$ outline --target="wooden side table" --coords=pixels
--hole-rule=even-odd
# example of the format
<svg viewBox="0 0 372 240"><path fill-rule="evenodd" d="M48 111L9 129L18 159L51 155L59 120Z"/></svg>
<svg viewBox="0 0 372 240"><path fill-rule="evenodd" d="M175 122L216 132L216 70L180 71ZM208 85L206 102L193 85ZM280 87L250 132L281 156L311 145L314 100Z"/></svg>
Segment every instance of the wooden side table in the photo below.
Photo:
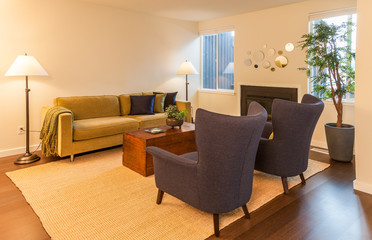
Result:
<svg viewBox="0 0 372 240"><path fill-rule="evenodd" d="M152 155L146 152L146 147L151 146L156 146L163 149L178 155L190 152L196 151L195 134L195 125L187 122L185 122L180 129L177 128L173 129L167 125L156 127L167 130L163 133L154 134L143 131L146 129L137 130L124 133L123 146L123 165L139 173L144 176L152 175L154 172Z"/></svg>

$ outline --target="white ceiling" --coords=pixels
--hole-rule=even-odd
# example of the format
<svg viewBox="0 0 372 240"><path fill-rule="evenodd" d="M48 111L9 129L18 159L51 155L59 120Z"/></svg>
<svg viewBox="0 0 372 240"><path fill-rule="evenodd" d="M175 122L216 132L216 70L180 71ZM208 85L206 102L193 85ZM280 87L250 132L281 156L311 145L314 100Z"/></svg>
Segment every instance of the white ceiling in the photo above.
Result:
<svg viewBox="0 0 372 240"><path fill-rule="evenodd" d="M243 13L265 9L298 2L307 1L305 0L79 0L81 1L93 3L101 5L114 7L132 11L155 15L165 17L184 20L195 21L200 21L222 17L230 16Z"/></svg>

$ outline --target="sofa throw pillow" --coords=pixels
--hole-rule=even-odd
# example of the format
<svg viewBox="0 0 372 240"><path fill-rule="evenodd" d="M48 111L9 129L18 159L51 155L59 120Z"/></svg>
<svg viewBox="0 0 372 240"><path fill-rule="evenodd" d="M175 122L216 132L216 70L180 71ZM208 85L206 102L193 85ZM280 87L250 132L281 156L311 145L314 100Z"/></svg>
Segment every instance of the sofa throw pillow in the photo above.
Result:
<svg viewBox="0 0 372 240"><path fill-rule="evenodd" d="M176 96L178 92L169 92L171 93L166 93L166 95L164 103L164 110L170 105L176 105ZM154 92L154 94L159 94L162 92Z"/></svg>
<svg viewBox="0 0 372 240"><path fill-rule="evenodd" d="M154 109L154 105L155 95L135 96L130 95L131 103L131 108L130 115L147 114L154 114L153 107Z"/></svg>
<svg viewBox="0 0 372 240"><path fill-rule="evenodd" d="M166 94L164 93L160 94L156 94L155 96L154 107L154 113L163 113L164 111L164 105ZM153 95L153 93L143 93L143 95Z"/></svg>

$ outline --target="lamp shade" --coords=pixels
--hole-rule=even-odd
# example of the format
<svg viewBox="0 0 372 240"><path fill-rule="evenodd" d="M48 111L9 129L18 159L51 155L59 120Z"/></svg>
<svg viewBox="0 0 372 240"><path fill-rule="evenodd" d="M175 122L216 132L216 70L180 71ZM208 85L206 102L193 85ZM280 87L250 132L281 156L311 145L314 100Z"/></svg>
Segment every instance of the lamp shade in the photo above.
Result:
<svg viewBox="0 0 372 240"><path fill-rule="evenodd" d="M47 73L39 63L33 56L18 56L9 69L6 73L5 76L45 76L49 75Z"/></svg>
<svg viewBox="0 0 372 240"><path fill-rule="evenodd" d="M177 75L187 75L198 74L198 73L194 67L191 62L186 61L182 63L178 71L177 70Z"/></svg>
<svg viewBox="0 0 372 240"><path fill-rule="evenodd" d="M234 72L234 62L230 62L226 67L227 68L225 68L223 73L226 74L233 74Z"/></svg>

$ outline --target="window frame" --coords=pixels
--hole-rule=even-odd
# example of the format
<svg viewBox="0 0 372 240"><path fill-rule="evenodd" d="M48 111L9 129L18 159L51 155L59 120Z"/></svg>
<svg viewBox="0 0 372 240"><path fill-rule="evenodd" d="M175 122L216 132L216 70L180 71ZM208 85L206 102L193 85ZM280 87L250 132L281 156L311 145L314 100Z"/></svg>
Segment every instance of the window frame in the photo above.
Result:
<svg viewBox="0 0 372 240"><path fill-rule="evenodd" d="M235 28L231 26L232 27L228 27L217 29L210 29L202 31L199 32L200 40L200 70L201 74L200 83L200 92L211 93L224 94L231 95L235 95L236 86L235 75L235 67L234 70L234 80L233 89L225 89L219 88L219 73L218 75L219 69L218 63L219 59L219 48L218 50L219 39L218 34L221 33L225 33L234 31L234 35L235 33ZM204 77L203 72L203 50L204 52L203 45L203 36L207 36L205 35L216 35L216 85L216 89L204 88L203 85L203 81ZM234 48L234 67L235 65L235 46ZM234 36L234 47L235 45L235 34Z"/></svg>
<svg viewBox="0 0 372 240"><path fill-rule="evenodd" d="M324 12L314 13L309 15L308 25L308 29L309 33L313 32L313 30L314 22L322 20L328 18L344 16L348 16L348 21L353 19L352 15L356 13L356 23L357 21L357 9L355 8L346 8L348 9L343 9ZM352 98L350 93L347 93L344 97L342 101L345 103L354 104L355 100L355 91ZM308 93L312 95L313 89L313 84L311 80L311 77L308 77ZM323 101L328 102L332 102L332 99L326 99ZM350 39L352 39L352 35L349 35ZM311 73L314 73L313 69Z"/></svg>

